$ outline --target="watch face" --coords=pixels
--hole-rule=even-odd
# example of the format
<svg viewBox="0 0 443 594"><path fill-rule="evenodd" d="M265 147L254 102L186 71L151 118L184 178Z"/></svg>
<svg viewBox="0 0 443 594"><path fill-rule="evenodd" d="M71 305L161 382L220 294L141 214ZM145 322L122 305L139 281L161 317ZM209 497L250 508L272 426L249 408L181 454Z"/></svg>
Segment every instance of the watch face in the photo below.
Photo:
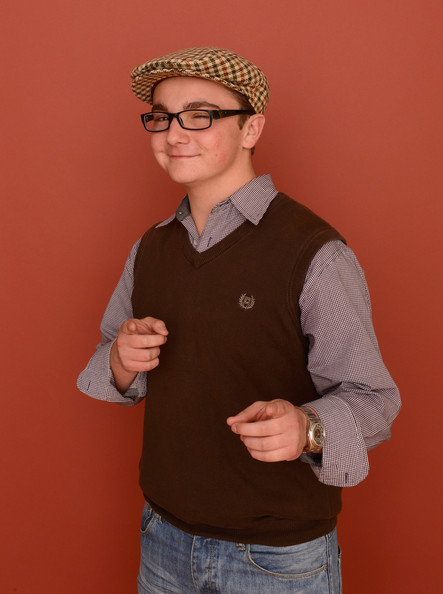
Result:
<svg viewBox="0 0 443 594"><path fill-rule="evenodd" d="M324 440L324 429L322 425L318 424L313 427L312 437L314 442L319 446L323 444Z"/></svg>

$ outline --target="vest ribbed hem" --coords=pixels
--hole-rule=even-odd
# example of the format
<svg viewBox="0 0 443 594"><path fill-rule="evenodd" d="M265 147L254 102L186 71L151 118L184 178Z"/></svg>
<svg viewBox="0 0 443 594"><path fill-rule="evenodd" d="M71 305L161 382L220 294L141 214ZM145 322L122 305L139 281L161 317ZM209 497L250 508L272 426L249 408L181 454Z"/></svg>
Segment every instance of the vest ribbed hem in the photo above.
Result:
<svg viewBox="0 0 443 594"><path fill-rule="evenodd" d="M278 547L295 545L310 541L330 533L337 525L337 516L328 520L303 522L299 522L289 519L279 519L274 517L260 518L256 520L256 525L252 524L248 529L241 529L200 525L191 525L181 521L153 502L145 494L145 499L155 512L172 525L188 534L238 543L249 544L255 544Z"/></svg>

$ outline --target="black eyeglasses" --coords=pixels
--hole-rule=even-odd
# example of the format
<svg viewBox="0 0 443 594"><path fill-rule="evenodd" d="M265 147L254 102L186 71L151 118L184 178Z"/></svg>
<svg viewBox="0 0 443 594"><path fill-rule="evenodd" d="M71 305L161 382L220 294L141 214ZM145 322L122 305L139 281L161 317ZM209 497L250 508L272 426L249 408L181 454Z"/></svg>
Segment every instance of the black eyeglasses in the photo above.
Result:
<svg viewBox="0 0 443 594"><path fill-rule="evenodd" d="M159 111L154 111L147 113L141 115L142 122L146 130L150 132L160 132L168 130L173 119L176 118L182 128L188 130L202 130L210 128L214 119L220 119L236 115L245 114L252 115L256 112L252 110L193 110L189 109L175 113L171 113Z"/></svg>

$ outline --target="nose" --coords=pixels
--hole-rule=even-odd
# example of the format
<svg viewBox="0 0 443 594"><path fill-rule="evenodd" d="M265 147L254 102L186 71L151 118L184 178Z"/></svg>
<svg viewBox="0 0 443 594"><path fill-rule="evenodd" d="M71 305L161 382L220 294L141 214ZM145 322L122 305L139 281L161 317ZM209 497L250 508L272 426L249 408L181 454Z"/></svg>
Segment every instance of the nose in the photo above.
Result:
<svg viewBox="0 0 443 594"><path fill-rule="evenodd" d="M189 140L189 136L188 131L182 128L179 123L177 117L173 117L168 130L166 131L167 135L167 139L168 143L172 144L179 143L185 143Z"/></svg>

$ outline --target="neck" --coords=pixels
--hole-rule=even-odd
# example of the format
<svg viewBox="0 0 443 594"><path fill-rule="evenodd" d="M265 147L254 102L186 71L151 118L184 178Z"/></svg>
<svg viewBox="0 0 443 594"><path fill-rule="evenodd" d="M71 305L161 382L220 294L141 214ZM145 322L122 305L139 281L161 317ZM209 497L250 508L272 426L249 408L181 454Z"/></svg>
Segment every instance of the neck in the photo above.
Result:
<svg viewBox="0 0 443 594"><path fill-rule="evenodd" d="M218 204L233 194L239 189L254 179L256 176L251 164L250 170L244 172L244 174L229 183L221 184L202 184L197 187L186 187L192 216L198 232L201 235L213 208Z"/></svg>

